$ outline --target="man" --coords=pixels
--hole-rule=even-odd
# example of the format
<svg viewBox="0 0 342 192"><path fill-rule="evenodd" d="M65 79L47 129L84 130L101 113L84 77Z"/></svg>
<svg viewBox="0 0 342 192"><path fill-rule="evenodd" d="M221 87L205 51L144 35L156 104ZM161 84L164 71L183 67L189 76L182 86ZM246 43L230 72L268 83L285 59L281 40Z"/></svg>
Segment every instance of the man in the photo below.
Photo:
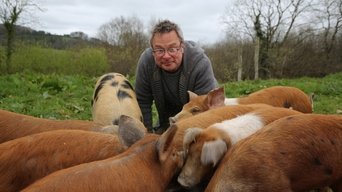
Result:
<svg viewBox="0 0 342 192"><path fill-rule="evenodd" d="M168 20L163 20L156 24L153 29L150 41L151 47L146 49L142 54L137 65L135 90L137 95L138 102L143 114L145 126L152 132L163 133L169 126L169 122L168 118L175 115L181 110L183 105L189 101L187 90L189 90L199 95L204 94L217 87L217 82L214 75L211 63L209 59L201 48L193 42L189 41L184 41L182 32L178 25ZM152 106L154 100L158 112L159 124L153 129L152 114Z"/></svg>

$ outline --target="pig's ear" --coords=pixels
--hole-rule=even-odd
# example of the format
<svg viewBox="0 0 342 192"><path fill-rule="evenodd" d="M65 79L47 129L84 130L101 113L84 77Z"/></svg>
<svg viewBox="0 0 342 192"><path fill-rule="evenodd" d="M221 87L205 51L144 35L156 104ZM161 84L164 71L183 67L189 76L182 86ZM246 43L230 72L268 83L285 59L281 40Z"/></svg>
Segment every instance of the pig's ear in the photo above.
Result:
<svg viewBox="0 0 342 192"><path fill-rule="evenodd" d="M129 116L123 115L121 115L119 121L118 135L121 142L124 146L129 147L142 138L146 134L147 130L146 128L141 121L138 120Z"/></svg>
<svg viewBox="0 0 342 192"><path fill-rule="evenodd" d="M199 128L188 128L185 132L184 138L183 141L183 149L185 153L185 155L188 151L189 147L191 143L196 141L196 137L202 133L203 129Z"/></svg>
<svg viewBox="0 0 342 192"><path fill-rule="evenodd" d="M217 166L216 165L223 157L227 150L227 146L225 142L221 139L217 139L217 140L205 142L202 148L201 157L201 163L204 165L213 164L213 166Z"/></svg>
<svg viewBox="0 0 342 192"><path fill-rule="evenodd" d="M189 100L190 101L195 98L199 96L195 93L191 91L186 91L188 92Z"/></svg>
<svg viewBox="0 0 342 192"><path fill-rule="evenodd" d="M178 128L177 127L176 125L171 125L158 139L157 144L157 148L159 159L162 162L166 161L166 160L173 151L173 148L175 147L172 146L173 140Z"/></svg>
<svg viewBox="0 0 342 192"><path fill-rule="evenodd" d="M207 98L208 104L209 109L214 108L220 107L225 105L224 102L225 100L225 96L224 89L225 88L222 87L214 89L209 92L208 91Z"/></svg>

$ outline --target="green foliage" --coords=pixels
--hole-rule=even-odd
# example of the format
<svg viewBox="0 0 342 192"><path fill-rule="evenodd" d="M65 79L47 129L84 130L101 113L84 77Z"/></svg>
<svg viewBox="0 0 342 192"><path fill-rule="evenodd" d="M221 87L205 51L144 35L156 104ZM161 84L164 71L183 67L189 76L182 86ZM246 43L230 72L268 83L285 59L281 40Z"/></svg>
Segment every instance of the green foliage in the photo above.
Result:
<svg viewBox="0 0 342 192"><path fill-rule="evenodd" d="M12 111L44 118L57 119L91 119L91 100L94 87L96 82L96 78L91 78L81 75L59 75L53 74L45 75L37 73L17 73L12 75L0 76L0 86L2 89L0 93L0 108Z"/></svg>
<svg viewBox="0 0 342 192"><path fill-rule="evenodd" d="M38 117L56 119L80 119L91 120L91 100L95 85L98 76L94 77L90 77L86 75L68 75L46 74L26 72L0 76L0 109L4 109L15 112L31 115ZM248 94L266 87L277 85L284 85L297 87L308 93L314 93L314 107L315 113L332 114L338 114L342 113L342 73L338 73L321 78L310 78L306 77L297 79L278 79L251 81L247 81L223 83L221 85L225 87L226 97L236 97ZM134 77L128 77L132 84L134 84ZM153 114L155 120L157 114L155 110Z"/></svg>
<svg viewBox="0 0 342 192"><path fill-rule="evenodd" d="M41 73L53 73L70 75L73 74L82 74L86 75L97 76L106 72L109 68L106 57L104 49L96 48L84 48L76 49L60 50L56 49L46 48L36 45L29 45L19 44L13 56L12 60L11 73L29 71Z"/></svg>
<svg viewBox="0 0 342 192"><path fill-rule="evenodd" d="M5 69L5 48L2 46L0 46L0 71L4 71Z"/></svg>

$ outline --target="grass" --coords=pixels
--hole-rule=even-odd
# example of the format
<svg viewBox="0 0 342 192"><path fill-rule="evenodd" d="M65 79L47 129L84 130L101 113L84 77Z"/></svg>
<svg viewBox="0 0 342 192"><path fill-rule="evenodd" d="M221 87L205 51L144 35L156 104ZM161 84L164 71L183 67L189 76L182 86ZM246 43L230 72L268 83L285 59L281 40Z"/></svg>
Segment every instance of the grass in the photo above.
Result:
<svg viewBox="0 0 342 192"><path fill-rule="evenodd" d="M68 75L46 74L25 72L8 75L4 75L0 76L0 109L26 114L38 117L54 119L76 119L91 120L91 101L93 92L97 77L91 77L84 75ZM306 77L295 79L277 79L220 83L225 87L226 97L236 97L248 94L266 87L277 85L282 85L298 87L307 93L314 93L314 107L315 113L330 114L342 114L342 73L337 73L321 78L310 78ZM134 83L134 77L131 77L131 82Z"/></svg>
<svg viewBox="0 0 342 192"><path fill-rule="evenodd" d="M55 73L62 74L67 74L71 75L78 74L91 75L93 76L100 75L109 69L109 65L107 63L107 58L104 49L96 48L86 48L74 49L62 50L47 48L37 45L30 45L20 44L16 46L16 50L13 55L10 72L21 72L27 70L45 74ZM4 62L2 62L4 55L0 54L0 72L5 71L5 67ZM0 47L0 51L4 50L4 48Z"/></svg>
<svg viewBox="0 0 342 192"><path fill-rule="evenodd" d="M313 78L305 77L294 79L273 79L267 80L247 81L226 83L222 84L225 88L225 92L227 97L237 97L242 95L246 95L258 90L268 87L277 85L290 86L296 87L302 90L308 94L314 93L314 109L315 113L330 114L342 114L342 73L335 73L327 76L323 78Z"/></svg>
<svg viewBox="0 0 342 192"><path fill-rule="evenodd" d="M96 83L96 78L90 78L86 76L76 75L61 75L51 74L47 75L32 73L19 73L11 75L1 76L0 85L1 89L0 98L0 108L20 113L32 115L38 117L54 119L91 119L91 100L95 83Z"/></svg>

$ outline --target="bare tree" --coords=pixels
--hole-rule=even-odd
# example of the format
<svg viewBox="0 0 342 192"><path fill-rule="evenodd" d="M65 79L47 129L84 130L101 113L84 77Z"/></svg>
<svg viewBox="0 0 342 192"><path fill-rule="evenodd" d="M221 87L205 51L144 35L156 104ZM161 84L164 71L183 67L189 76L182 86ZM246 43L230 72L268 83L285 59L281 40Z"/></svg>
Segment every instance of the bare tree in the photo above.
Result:
<svg viewBox="0 0 342 192"><path fill-rule="evenodd" d="M6 65L5 69L8 74L10 71L11 62L12 54L14 50L15 28L15 27L17 23L20 19L22 15L28 14L29 15L33 12L37 10L41 10L37 3L33 0L0 0L0 18L5 28L7 34L6 43L6 53L5 58L6 56L5 65Z"/></svg>
<svg viewBox="0 0 342 192"><path fill-rule="evenodd" d="M227 9L227 13L224 19L228 31L241 34L244 38L248 38L255 42L259 39L259 49L257 49L259 57L259 69L256 73L260 72L260 77L264 78L272 76L271 71L272 63L269 59L271 49L281 47L288 38L296 23L299 25L303 23L297 22L300 15L304 14L307 9L311 6L311 0L236 0L233 6L232 6Z"/></svg>
<svg viewBox="0 0 342 192"><path fill-rule="evenodd" d="M134 41L140 41L142 37L144 40L144 36L141 34L144 34L144 28L142 21L138 19L138 18L134 16L126 18L122 16L115 18L108 22L100 26L98 30L98 35L97 35L99 39L112 45L122 46L126 46L128 44L134 39Z"/></svg>
<svg viewBox="0 0 342 192"><path fill-rule="evenodd" d="M98 30L98 38L107 44L106 47L107 57L113 71L114 71L126 74L133 73L138 60L139 56L144 48L148 47L148 40L146 35L144 32L144 28L143 24L141 20L134 16L126 18L122 16L113 19L109 22L102 25Z"/></svg>
<svg viewBox="0 0 342 192"><path fill-rule="evenodd" d="M327 61L330 63L330 55L335 45L337 39L336 39L338 34L342 29L342 0L319 0L317 8L314 10L317 12L315 20L320 23L318 23L319 31L322 31L323 37L323 44L324 48L323 48L325 52Z"/></svg>

